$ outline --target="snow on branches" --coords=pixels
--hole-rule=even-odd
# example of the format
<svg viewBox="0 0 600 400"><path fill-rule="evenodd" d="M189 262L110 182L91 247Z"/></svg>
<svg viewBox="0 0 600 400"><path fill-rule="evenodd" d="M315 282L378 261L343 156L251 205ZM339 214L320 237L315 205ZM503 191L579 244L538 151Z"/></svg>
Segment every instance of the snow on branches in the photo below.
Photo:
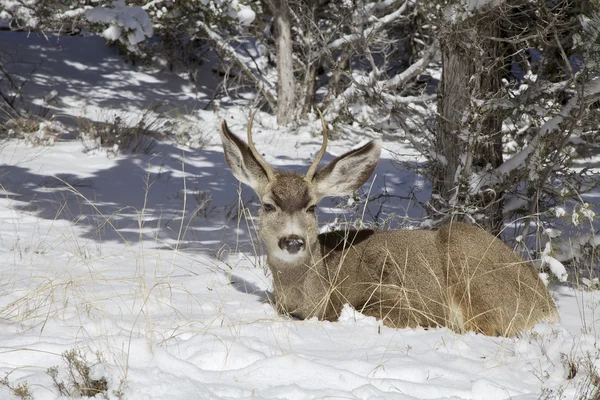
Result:
<svg viewBox="0 0 600 400"><path fill-rule="evenodd" d="M116 0L112 2L111 7L96 7L85 11L84 15L89 22L108 26L105 30L101 32L101 36L111 41L118 41L127 47L131 51L135 52L137 44L141 42L147 37L151 37L153 33L152 22L142 7L134 6L127 6L123 0Z"/></svg>
<svg viewBox="0 0 600 400"><path fill-rule="evenodd" d="M37 14L38 4L38 0L0 0L0 25L7 26L12 29L24 29L22 28L35 29L39 25L40 20Z"/></svg>

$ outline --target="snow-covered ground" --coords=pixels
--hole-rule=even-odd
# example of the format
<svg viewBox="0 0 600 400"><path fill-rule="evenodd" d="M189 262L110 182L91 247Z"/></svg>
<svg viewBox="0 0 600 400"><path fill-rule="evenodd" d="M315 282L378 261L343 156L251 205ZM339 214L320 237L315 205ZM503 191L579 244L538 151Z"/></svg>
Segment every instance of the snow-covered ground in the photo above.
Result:
<svg viewBox="0 0 600 400"><path fill-rule="evenodd" d="M24 102L41 106L52 91L58 92L49 107L63 123L74 126L76 118L109 119L115 114L134 119L156 104L165 110L185 110L207 144L194 150L171 141L158 142L149 154L110 156L104 151L90 151L78 140L59 141L52 147L32 147L15 139L3 144L0 157L0 379L7 378L0 388L0 399L19 399L13 390L26 383L34 399L56 399L62 396L46 369L58 367L58 381L70 385L69 369L61 354L76 348L90 364L93 379L106 378L108 399L226 399L249 398L288 399L324 398L467 399L587 399L591 367L600 370L600 293L560 287L550 288L559 308L560 322L540 324L519 338L497 338L469 333L461 336L446 329L390 329L347 308L339 322L299 321L277 315L270 302L271 281L250 219L238 216L255 212L253 192L237 183L225 164L218 136L219 121L226 118L232 131L244 134L250 109L224 100L211 111L205 111L217 82L207 69L198 88L174 74L129 66L98 37L50 39L1 32L0 48L15 57L11 68L25 76L35 69L23 91ZM255 121L255 142L268 161L282 168L305 169L320 146L320 124L316 120L294 131L278 129L272 117L260 112ZM418 199L427 199L429 188L422 178L399 166L395 160L412 161L419 159L409 146L393 138L384 138L384 151L374 179L365 186L377 194L384 188L392 195L405 196L412 190ZM419 217L423 210L411 201L394 197L372 204L366 213L375 214L381 205L384 215ZM369 139L370 134L347 128L329 145L326 161ZM319 211L322 223L353 217L339 209L334 201L324 201Z"/></svg>

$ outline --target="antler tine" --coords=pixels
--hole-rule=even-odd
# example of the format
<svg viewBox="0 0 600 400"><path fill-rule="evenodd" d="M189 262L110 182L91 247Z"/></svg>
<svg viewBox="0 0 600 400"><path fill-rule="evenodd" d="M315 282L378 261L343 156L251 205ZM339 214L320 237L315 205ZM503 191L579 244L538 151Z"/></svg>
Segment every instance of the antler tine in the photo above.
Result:
<svg viewBox="0 0 600 400"><path fill-rule="evenodd" d="M320 110L317 109L322 125L323 137L323 142L321 148L317 154L315 159L308 171L306 175L305 179L310 182L313 178L317 168L326 150L328 141L328 136L327 125L325 120Z"/></svg>
<svg viewBox="0 0 600 400"><path fill-rule="evenodd" d="M255 158L257 162L261 165L267 175L268 181L270 182L274 180L274 173L273 169L262 157L257 151L254 145L252 138L252 130L251 132L254 117L257 111L257 110L252 112L249 120L248 127L247 135L248 143L250 150L252 154Z"/></svg>

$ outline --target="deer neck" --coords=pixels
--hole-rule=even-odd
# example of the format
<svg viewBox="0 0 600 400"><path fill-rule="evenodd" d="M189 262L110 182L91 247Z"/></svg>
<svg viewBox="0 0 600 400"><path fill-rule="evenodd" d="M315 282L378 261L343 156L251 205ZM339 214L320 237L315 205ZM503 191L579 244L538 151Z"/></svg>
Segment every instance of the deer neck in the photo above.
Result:
<svg viewBox="0 0 600 400"><path fill-rule="evenodd" d="M326 318L326 311L327 302L322 302L329 292L330 286L325 278L327 276L320 249L293 263L286 263L271 255L267 254L267 262L273 276L273 292L278 312L295 316L304 319L316 316L322 319Z"/></svg>
<svg viewBox="0 0 600 400"><path fill-rule="evenodd" d="M274 287L283 286L295 286L302 285L306 279L319 273L324 266L321 248L317 245L312 251L307 251L305 256L296 260L290 261L282 260L269 252L267 254L267 263L273 275Z"/></svg>

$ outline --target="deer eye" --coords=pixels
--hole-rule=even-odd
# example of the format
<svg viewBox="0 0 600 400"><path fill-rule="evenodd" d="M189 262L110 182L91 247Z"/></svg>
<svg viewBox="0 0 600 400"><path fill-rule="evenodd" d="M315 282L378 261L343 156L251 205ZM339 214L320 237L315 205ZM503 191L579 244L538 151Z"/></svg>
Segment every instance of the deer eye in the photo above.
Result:
<svg viewBox="0 0 600 400"><path fill-rule="evenodd" d="M271 212L275 211L275 207L273 205L269 204L263 204L263 210L266 212Z"/></svg>
<svg viewBox="0 0 600 400"><path fill-rule="evenodd" d="M310 213L314 213L316 209L316 205L313 205L309 207L306 210L306 212Z"/></svg>

